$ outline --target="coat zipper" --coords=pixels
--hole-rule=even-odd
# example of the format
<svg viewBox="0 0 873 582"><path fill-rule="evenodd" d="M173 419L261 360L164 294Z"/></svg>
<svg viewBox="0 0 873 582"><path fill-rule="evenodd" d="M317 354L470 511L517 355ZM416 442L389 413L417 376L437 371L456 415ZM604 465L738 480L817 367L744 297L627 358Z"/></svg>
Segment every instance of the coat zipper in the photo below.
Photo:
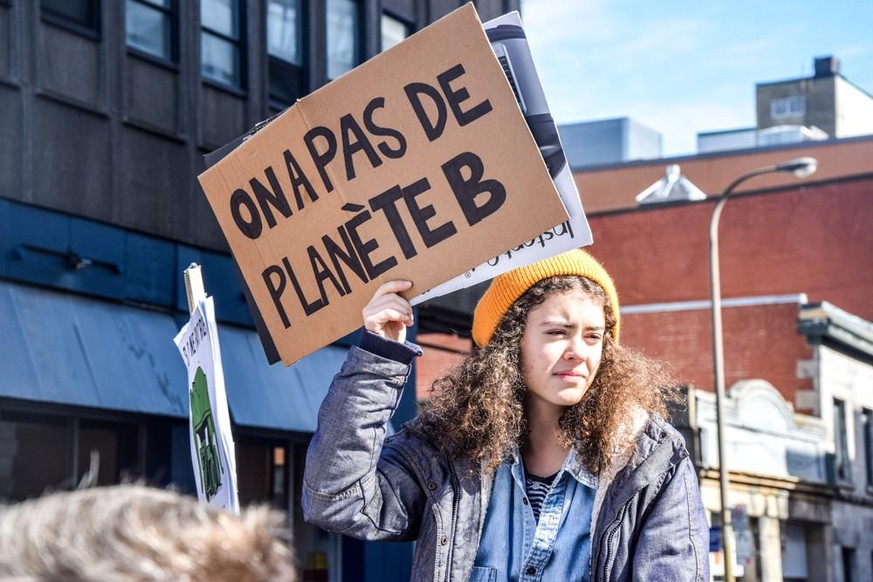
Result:
<svg viewBox="0 0 873 582"><path fill-rule="evenodd" d="M447 535L448 545L446 575L446 581L450 582L451 578L454 542L455 533L457 525L457 519L459 508L460 486L453 466L451 472L453 491L453 506L452 511L451 526Z"/></svg>
<svg viewBox="0 0 873 582"><path fill-rule="evenodd" d="M609 580L607 575L609 566L612 556L612 543L614 536L619 530L625 515L632 500L628 500L622 507L618 515L601 538L601 545L603 545L603 540L605 537L606 553L603 560L602 573L603 577L603 581Z"/></svg>

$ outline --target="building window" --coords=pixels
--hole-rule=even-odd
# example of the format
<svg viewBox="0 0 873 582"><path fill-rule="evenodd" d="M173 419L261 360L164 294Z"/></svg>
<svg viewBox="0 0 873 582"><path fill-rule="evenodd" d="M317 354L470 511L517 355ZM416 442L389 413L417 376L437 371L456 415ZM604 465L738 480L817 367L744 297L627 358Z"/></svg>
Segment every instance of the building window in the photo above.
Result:
<svg viewBox="0 0 873 582"><path fill-rule="evenodd" d="M302 66L302 12L300 0L269 0L267 11L267 38L268 54L289 63Z"/></svg>
<svg viewBox="0 0 873 582"><path fill-rule="evenodd" d="M782 564L783 578L785 582L794 581L808 580L809 576L806 525L798 522L784 522L780 524L781 534Z"/></svg>
<svg viewBox="0 0 873 582"><path fill-rule="evenodd" d="M139 456L139 429L136 424L130 423L88 420L80 420L78 434L78 448L76 473L77 483L84 479L92 485L104 486L122 482L132 482L143 477L142 462Z"/></svg>
<svg viewBox="0 0 873 582"><path fill-rule="evenodd" d="M0 504L37 497L49 491L70 490L82 485L109 485L123 482L144 481L154 485L167 485L173 480L184 484L185 475L173 475L172 429L181 426L187 444L187 426L181 422L151 419L145 427L136 420L108 420L0 409Z"/></svg>
<svg viewBox="0 0 873 582"><path fill-rule="evenodd" d="M303 64L304 60L303 24L304 20L302 0L269 0L267 8L267 49L269 60L269 97L271 101L284 105L290 105L304 94Z"/></svg>
<svg viewBox="0 0 873 582"><path fill-rule="evenodd" d="M242 437L236 443L238 464L237 468L239 501L241 505L267 502L279 509L287 512L289 501L289 485L291 473L288 463L288 444L276 441L263 441L259 439L249 439Z"/></svg>
<svg viewBox="0 0 873 582"><path fill-rule="evenodd" d="M867 409L862 410L863 438L864 456L866 467L866 483L868 487L873 487L873 410Z"/></svg>
<svg viewBox="0 0 873 582"><path fill-rule="evenodd" d="M846 415L846 404L843 400L834 399L833 404L833 415L834 445L835 449L834 460L834 464L835 474L837 481L846 481L850 480L850 475Z"/></svg>
<svg viewBox="0 0 873 582"><path fill-rule="evenodd" d="M99 32L99 0L41 0L41 15L45 20L81 31L94 34Z"/></svg>
<svg viewBox="0 0 873 582"><path fill-rule="evenodd" d="M241 13L239 0L201 0L201 72L204 78L232 87L242 87L241 58L242 47L241 30Z"/></svg>
<svg viewBox="0 0 873 582"><path fill-rule="evenodd" d="M858 579L855 570L855 550L852 548L842 547L842 558L843 580L845 582L853 582Z"/></svg>
<svg viewBox="0 0 873 582"><path fill-rule="evenodd" d="M0 502L14 502L39 496L47 490L59 490L68 489L75 485L71 476L71 446L73 431L70 421L64 418L39 414L2 411L0 415L0 458Z"/></svg>
<svg viewBox="0 0 873 582"><path fill-rule="evenodd" d="M386 50L398 44L410 36L412 30L412 26L406 22L390 15L383 13L381 17L381 50Z"/></svg>
<svg viewBox="0 0 873 582"><path fill-rule="evenodd" d="M175 61L174 41L175 35L175 21L172 0L127 0L125 17L126 23L126 38L127 46L138 51L165 61Z"/></svg>
<svg viewBox="0 0 873 582"><path fill-rule="evenodd" d="M361 38L360 31L361 21L359 3L353 0L327 0L327 75L330 80L334 79L351 70L360 62L360 51Z"/></svg>
<svg viewBox="0 0 873 582"><path fill-rule="evenodd" d="M774 119L802 116L805 114L805 97L801 95L790 96L790 97L775 99L771 101L770 106L771 117Z"/></svg>

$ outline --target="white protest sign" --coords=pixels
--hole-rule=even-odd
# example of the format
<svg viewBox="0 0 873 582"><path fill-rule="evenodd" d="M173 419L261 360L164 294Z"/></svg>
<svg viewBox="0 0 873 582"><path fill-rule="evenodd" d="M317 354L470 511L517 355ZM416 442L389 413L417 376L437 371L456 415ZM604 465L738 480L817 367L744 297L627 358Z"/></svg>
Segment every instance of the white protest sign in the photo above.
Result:
<svg viewBox="0 0 873 582"><path fill-rule="evenodd" d="M188 388L190 407L190 424L191 452L198 497L202 504L221 508L239 513L234 442L232 437L214 309L213 299L204 297L197 302L189 321L174 339L187 368Z"/></svg>
<svg viewBox="0 0 873 582"><path fill-rule="evenodd" d="M518 12L512 12L483 24L490 43L509 81L523 115L543 157L556 188L569 216L569 220L557 225L534 238L504 252L442 284L415 297L410 303L414 305L490 279L512 269L522 267L569 250L592 244L593 239L570 168L563 151L556 125L551 116L533 61Z"/></svg>

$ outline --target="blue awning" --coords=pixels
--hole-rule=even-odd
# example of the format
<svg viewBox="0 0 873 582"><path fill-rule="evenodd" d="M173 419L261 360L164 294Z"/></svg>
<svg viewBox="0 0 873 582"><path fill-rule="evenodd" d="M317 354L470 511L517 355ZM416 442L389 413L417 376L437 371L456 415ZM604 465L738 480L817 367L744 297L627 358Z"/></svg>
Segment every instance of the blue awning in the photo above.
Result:
<svg viewBox="0 0 873 582"><path fill-rule="evenodd" d="M171 315L0 280L0 397L187 418L188 406L186 372L173 340L179 329ZM268 366L255 331L225 325L218 328L230 411L235 422L240 425L291 431L311 432L315 430L317 411L332 377L339 370L347 349L336 347L324 348L290 367Z"/></svg>
<svg viewBox="0 0 873 582"><path fill-rule="evenodd" d="M228 402L234 420L238 425L310 432L315 432L318 409L326 394L333 376L340 370L348 349L332 346L324 347L287 368L281 364L268 365L260 340L255 332L229 326L220 326L219 336Z"/></svg>
<svg viewBox="0 0 873 582"><path fill-rule="evenodd" d="M167 315L53 291L0 282L0 337L5 347L0 354L0 396L30 400L180 417L188 417L188 401L184 367L172 340L176 327L172 318Z"/></svg>

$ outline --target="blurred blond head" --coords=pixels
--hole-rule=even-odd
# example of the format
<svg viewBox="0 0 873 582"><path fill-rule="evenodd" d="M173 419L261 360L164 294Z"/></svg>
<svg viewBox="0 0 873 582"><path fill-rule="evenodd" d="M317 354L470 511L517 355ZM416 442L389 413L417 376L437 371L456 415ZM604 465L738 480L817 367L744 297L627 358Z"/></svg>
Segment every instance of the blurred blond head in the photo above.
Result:
<svg viewBox="0 0 873 582"><path fill-rule="evenodd" d="M126 580L135 581L217 581L250 582L296 579L282 514L264 507L246 509L239 515L201 506L194 498L173 492L136 485L120 485L53 494L0 509L0 580L39 580L90 581Z"/></svg>

